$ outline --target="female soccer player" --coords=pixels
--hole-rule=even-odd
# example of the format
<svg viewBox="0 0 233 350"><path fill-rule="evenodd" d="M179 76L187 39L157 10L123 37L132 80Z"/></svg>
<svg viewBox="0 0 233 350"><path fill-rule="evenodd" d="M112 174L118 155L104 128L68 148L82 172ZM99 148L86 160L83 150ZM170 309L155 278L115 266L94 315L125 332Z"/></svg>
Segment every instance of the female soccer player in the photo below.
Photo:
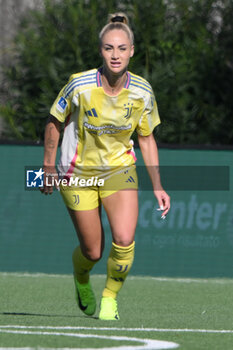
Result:
<svg viewBox="0 0 233 350"><path fill-rule="evenodd" d="M104 235L101 220L101 206L102 204L107 214L112 234L112 246L107 263L107 275L105 287L103 291L100 307L99 320L114 320L119 319L116 298L131 268L134 257L134 239L138 213L137 178L135 167L135 156L130 138L136 128L140 148L153 185L154 194L157 199L162 218L166 216L170 207L170 198L161 185L158 167L159 163L157 147L153 134L153 130L160 122L156 102L150 84L143 78L127 71L129 61L134 53L134 39L133 34L128 24L128 17L123 13L117 13L109 16L108 24L104 26L99 35L100 45L100 51L103 61L103 66L99 69L95 69L72 75L67 83L60 92L50 111L50 117L45 130L45 140L44 163L45 178L49 178L49 172L54 172L56 155L61 128L61 124L65 122L59 167L59 173L63 175L63 180L60 191L75 227L80 244L74 251L73 258L74 277L78 306L87 315L94 315L96 308L96 302L89 278L89 274L94 265L100 260L104 247ZM46 181L42 192L50 195L54 189ZM89 179L91 186L87 185Z"/></svg>

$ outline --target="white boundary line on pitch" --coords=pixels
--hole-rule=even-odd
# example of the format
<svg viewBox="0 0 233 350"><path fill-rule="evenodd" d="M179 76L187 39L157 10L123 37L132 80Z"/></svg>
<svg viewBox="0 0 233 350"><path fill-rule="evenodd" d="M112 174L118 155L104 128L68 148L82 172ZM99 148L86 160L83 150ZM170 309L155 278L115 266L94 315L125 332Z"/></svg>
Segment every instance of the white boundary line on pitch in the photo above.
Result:
<svg viewBox="0 0 233 350"><path fill-rule="evenodd" d="M40 329L61 330L78 330L111 331L123 331L148 332L177 332L182 333L180 332L195 333L210 333L229 334L233 334L233 330L222 330L200 329L190 329L186 328L182 329L157 328L131 328L109 327L96 327L74 326L32 326L12 325L0 325L0 329L5 329L9 328L18 329Z"/></svg>
<svg viewBox="0 0 233 350"><path fill-rule="evenodd" d="M146 280L144 279L152 280L160 282L168 282L189 283L203 283L224 284L233 284L233 279L227 278L207 278L203 279L199 278L182 278L164 277L142 276L129 276L128 275L127 280L134 280L141 279ZM9 276L21 278L21 277L40 278L40 277L59 278L73 278L73 274L56 274L36 273L32 273L24 272L26 273L16 272L0 272L0 278L1 276L5 277ZM102 278L106 278L106 274L93 274L92 277Z"/></svg>
<svg viewBox="0 0 233 350"><path fill-rule="evenodd" d="M56 336L81 338L85 339L90 338L105 340L117 341L136 342L141 345L123 345L103 347L100 349L105 350L151 350L174 349L179 347L179 344L169 341L150 339L139 338L130 336L114 335L103 335L89 332L88 334L78 333L80 332L72 333L66 331L69 329L85 329L85 327L51 327L47 326L43 327L41 326L37 327L29 326L9 326L7 329L7 326L0 326L0 333L7 334L28 335L51 336ZM71 350L98 350L98 348L74 348ZM18 350L23 350L20 348L1 348L0 346L0 350L7 350L11 349ZM96 332L96 328L87 327L89 331L89 328ZM46 348L38 348L41 349L51 350L52 349ZM67 348L59 348L64 350ZM30 349L35 349L33 348L27 348ZM60 332L57 330L61 330Z"/></svg>

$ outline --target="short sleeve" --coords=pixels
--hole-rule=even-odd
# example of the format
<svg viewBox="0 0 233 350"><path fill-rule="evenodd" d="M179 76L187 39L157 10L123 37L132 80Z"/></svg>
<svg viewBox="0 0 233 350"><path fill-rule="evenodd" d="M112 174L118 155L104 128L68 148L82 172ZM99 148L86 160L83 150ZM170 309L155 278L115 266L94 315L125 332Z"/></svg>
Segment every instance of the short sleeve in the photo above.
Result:
<svg viewBox="0 0 233 350"><path fill-rule="evenodd" d="M143 136L147 136L151 134L156 126L160 124L160 119L157 104L153 92L149 95L148 93L148 97L146 102L146 106L137 126L136 130L139 135Z"/></svg>
<svg viewBox="0 0 233 350"><path fill-rule="evenodd" d="M67 117L72 111L72 94L68 93L71 89L69 88L73 86L72 85L73 76L71 76L67 84L62 88L50 109L50 114L57 118L60 122L64 122L65 121Z"/></svg>

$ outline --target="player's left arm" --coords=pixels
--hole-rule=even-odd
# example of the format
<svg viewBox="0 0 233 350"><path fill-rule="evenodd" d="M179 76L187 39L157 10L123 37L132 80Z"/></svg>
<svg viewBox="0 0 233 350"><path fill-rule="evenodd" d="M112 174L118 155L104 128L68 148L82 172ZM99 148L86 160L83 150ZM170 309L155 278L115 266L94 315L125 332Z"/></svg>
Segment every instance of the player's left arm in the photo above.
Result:
<svg viewBox="0 0 233 350"><path fill-rule="evenodd" d="M163 188L161 183L159 167L159 160L157 144L154 138L153 132L149 136L144 136L138 135L138 140L140 148L142 153L143 159L152 182L154 194L158 201L159 209L163 212L161 217L165 218L170 208L170 198Z"/></svg>
<svg viewBox="0 0 233 350"><path fill-rule="evenodd" d="M52 194L53 192L53 186L47 186L46 183L47 183L46 178L50 178L52 177L57 180L58 180L58 176L56 168L56 159L57 151L60 135L61 127L61 123L58 119L51 115L50 115L47 122L45 129L44 144L44 162L43 166L44 174L44 184L43 188L40 189L41 193L48 194ZM58 187L55 183L55 187L58 188ZM48 181L49 184L52 181Z"/></svg>

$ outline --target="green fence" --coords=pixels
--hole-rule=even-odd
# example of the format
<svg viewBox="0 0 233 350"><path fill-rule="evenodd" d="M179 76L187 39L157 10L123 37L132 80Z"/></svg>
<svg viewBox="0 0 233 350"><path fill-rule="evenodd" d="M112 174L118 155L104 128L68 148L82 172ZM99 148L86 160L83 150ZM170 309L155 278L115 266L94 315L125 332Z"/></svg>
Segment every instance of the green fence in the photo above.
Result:
<svg viewBox="0 0 233 350"><path fill-rule="evenodd" d="M136 235L136 254L132 274L160 276L199 277L233 277L233 194L232 185L233 151L219 151L160 149L160 163L163 182L171 197L172 206L169 214L164 221L160 219L159 213L156 209L157 205L152 192L145 186L148 182L144 173L143 168L139 167L140 186L139 197L139 217ZM72 251L77 242L74 230L59 193L55 192L52 196L42 196L39 191L25 191L25 167L37 167L42 163L43 153L43 148L39 146L26 146L0 145L1 165L1 178L0 189L1 197L0 220L0 271L8 271L58 273L72 273L71 257ZM94 273L105 273L107 256L111 245L111 235L105 214L103 214L104 227L106 234L106 242L105 253L102 260L94 268ZM142 164L140 151L136 150L139 165Z"/></svg>

